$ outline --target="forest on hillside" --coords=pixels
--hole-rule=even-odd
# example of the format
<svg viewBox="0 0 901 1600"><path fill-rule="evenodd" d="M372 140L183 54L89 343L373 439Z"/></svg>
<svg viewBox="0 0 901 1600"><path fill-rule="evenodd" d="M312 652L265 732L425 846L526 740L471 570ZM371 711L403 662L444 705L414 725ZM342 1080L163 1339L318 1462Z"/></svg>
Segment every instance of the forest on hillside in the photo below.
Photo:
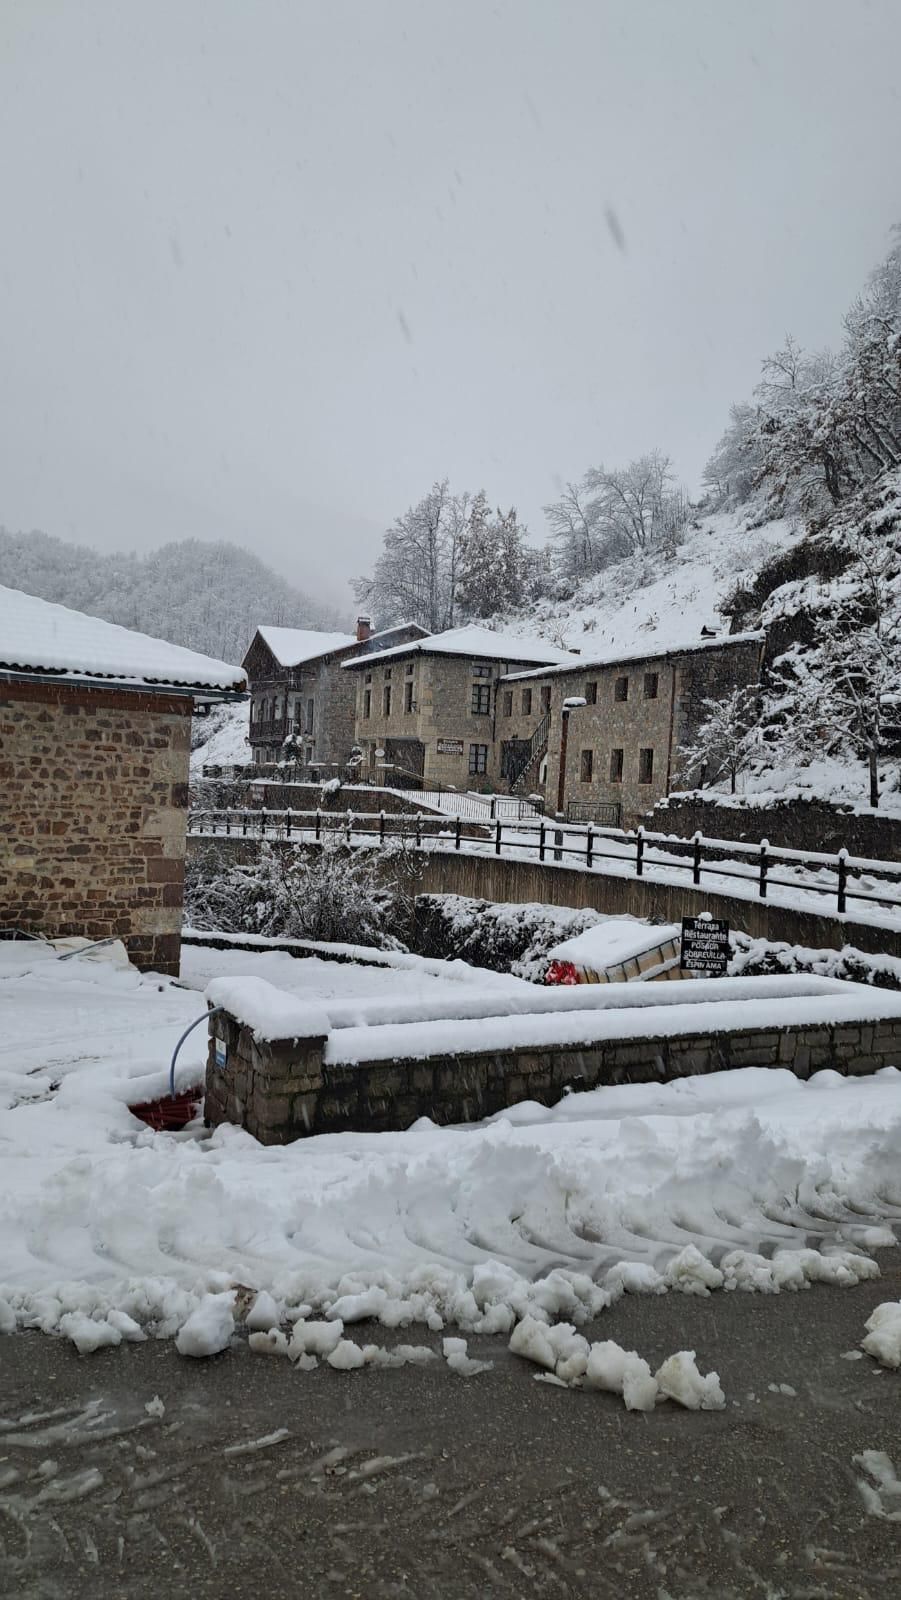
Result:
<svg viewBox="0 0 901 1600"><path fill-rule="evenodd" d="M250 552L230 543L206 543L193 539L170 543L142 556L130 553L103 554L89 547L71 544L41 532L12 533L0 528L0 578L3 584L234 663L240 663L255 629L261 622L283 626L335 628L335 615L298 590Z"/></svg>

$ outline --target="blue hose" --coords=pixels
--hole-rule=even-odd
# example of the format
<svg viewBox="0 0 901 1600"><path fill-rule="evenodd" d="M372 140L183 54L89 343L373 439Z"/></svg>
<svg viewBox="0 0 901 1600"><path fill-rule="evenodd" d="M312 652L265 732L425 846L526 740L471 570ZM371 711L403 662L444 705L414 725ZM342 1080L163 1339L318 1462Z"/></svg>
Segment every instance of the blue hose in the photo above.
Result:
<svg viewBox="0 0 901 1600"><path fill-rule="evenodd" d="M208 1010L189 1025L177 1042L171 1059L169 1077L169 1092L171 1098L175 1098L175 1068L178 1055L182 1045L190 1033L203 1022L207 1021L210 1017L220 1013L226 1008L219 1006Z"/></svg>

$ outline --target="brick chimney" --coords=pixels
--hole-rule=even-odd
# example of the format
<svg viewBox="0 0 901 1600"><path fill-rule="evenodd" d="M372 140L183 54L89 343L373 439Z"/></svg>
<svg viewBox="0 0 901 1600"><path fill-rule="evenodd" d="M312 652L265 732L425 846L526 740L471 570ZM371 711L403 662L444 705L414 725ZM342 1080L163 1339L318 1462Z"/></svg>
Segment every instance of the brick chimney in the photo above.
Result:
<svg viewBox="0 0 901 1600"><path fill-rule="evenodd" d="M357 642L366 642L371 637L372 631L371 618L368 616L361 616L357 618L356 627L356 638Z"/></svg>

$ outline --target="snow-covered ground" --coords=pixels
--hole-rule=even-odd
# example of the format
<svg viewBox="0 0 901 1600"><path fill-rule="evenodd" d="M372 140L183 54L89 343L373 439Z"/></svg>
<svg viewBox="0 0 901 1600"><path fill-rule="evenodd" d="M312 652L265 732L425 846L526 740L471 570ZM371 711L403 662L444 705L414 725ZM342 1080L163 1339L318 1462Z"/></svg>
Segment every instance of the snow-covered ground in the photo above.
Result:
<svg viewBox="0 0 901 1600"><path fill-rule="evenodd" d="M84 1335L84 1315L103 1323L101 1339L176 1334L210 1294L237 1284L271 1293L282 1316L359 1317L507 1334L523 1316L583 1323L627 1292L799 1288L816 1279L850 1284L879 1270L866 1252L891 1243L901 1218L901 1071L853 1080L825 1071L804 1085L783 1071L754 1070L568 1095L554 1109L526 1103L476 1126L441 1129L424 1120L403 1134L325 1136L267 1149L237 1128L156 1135L132 1118L127 1105L163 1092L173 1044L204 1008L195 987L215 973L273 974L288 956L190 951L185 986L82 958L59 963L41 946L0 945L0 1327L16 1324ZM410 997L411 971L404 968L362 969L313 961L291 963L295 992L313 1001L364 992ZM183 1046L178 1084L200 1081L206 1049L203 1027Z"/></svg>
<svg viewBox="0 0 901 1600"><path fill-rule="evenodd" d="M236 703L211 707L206 716L195 720L193 725L190 767L192 777L200 778L204 765L232 765L249 763L251 756L249 737L249 700Z"/></svg>

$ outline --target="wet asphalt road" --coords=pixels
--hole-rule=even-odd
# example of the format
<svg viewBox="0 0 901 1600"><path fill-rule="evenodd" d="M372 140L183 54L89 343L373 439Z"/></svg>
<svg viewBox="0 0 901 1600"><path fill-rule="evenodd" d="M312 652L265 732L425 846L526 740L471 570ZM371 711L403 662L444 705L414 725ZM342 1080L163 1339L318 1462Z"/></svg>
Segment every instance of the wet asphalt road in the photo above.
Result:
<svg viewBox="0 0 901 1600"><path fill-rule="evenodd" d="M534 1595L685 1600L689 1597L850 1600L901 1596L901 1524L866 1511L853 1456L866 1449L885 1450L901 1473L901 1375L841 1355L858 1344L872 1306L901 1296L901 1251L882 1255L883 1279L847 1291L819 1287L798 1295L627 1298L586 1333L638 1348L654 1365L677 1348L696 1347L700 1368L719 1370L728 1405L722 1413L689 1413L668 1403L650 1416L628 1414L614 1396L552 1388L492 1339L470 1339L470 1353L496 1360L492 1372L462 1379L441 1363L393 1370L295 1372L285 1360L252 1355L242 1342L209 1362L185 1361L171 1345L151 1343L79 1357L70 1345L33 1333L0 1339L0 1596L28 1600L162 1600L184 1595L245 1600L359 1596L460 1600ZM441 1340L415 1328L393 1337L360 1325L357 1341L431 1343ZM157 1394L166 1406L161 1418L144 1410ZM796 1394L772 1393L770 1383L790 1385Z"/></svg>

